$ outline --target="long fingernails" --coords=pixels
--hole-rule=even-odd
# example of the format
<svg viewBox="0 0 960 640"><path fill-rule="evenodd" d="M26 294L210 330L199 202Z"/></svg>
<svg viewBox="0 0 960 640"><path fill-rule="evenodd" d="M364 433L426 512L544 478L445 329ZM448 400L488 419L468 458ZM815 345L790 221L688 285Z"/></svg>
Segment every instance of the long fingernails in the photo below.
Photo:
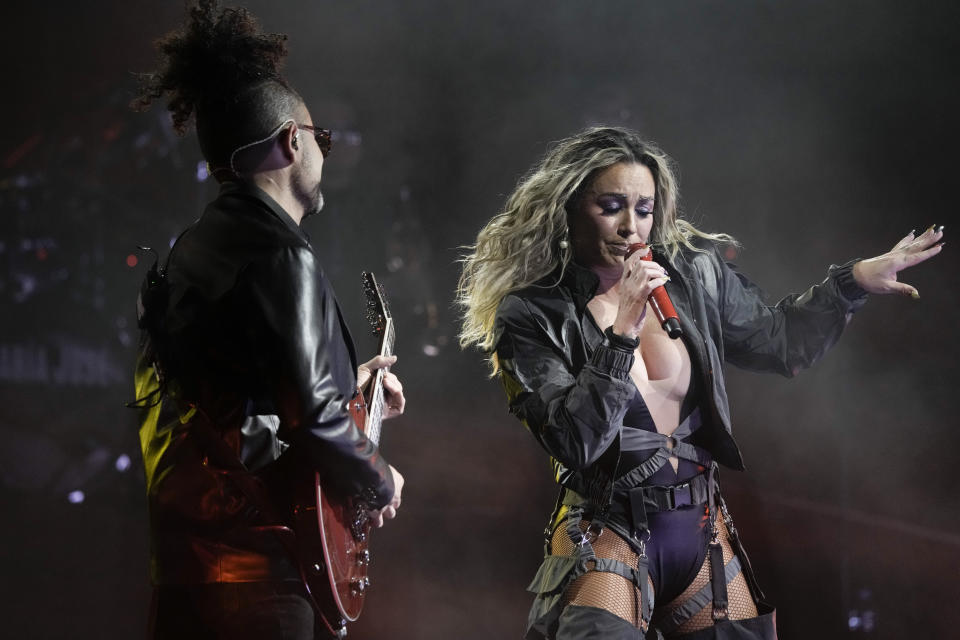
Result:
<svg viewBox="0 0 960 640"><path fill-rule="evenodd" d="M941 233L944 229L944 225L940 225L936 232L939 233Z"/></svg>
<svg viewBox="0 0 960 640"><path fill-rule="evenodd" d="M932 224L924 233L928 233L933 230L936 226L936 224Z"/></svg>
<svg viewBox="0 0 960 640"><path fill-rule="evenodd" d="M912 229L908 234L909 235L915 235L916 233L916 229Z"/></svg>
<svg viewBox="0 0 960 640"><path fill-rule="evenodd" d="M919 300L920 298L918 291L914 290L913 289L910 293L910 297L916 300Z"/></svg>

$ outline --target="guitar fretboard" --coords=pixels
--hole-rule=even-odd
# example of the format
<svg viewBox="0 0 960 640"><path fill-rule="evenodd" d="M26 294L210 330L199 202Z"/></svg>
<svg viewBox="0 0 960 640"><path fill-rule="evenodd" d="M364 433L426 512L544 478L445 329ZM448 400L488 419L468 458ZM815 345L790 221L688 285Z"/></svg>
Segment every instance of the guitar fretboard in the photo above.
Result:
<svg viewBox="0 0 960 640"><path fill-rule="evenodd" d="M373 383L366 436L379 446L385 402L385 396L383 384L384 370L377 370ZM388 319L385 324L383 341L380 352L382 356L392 356L395 337L393 319Z"/></svg>

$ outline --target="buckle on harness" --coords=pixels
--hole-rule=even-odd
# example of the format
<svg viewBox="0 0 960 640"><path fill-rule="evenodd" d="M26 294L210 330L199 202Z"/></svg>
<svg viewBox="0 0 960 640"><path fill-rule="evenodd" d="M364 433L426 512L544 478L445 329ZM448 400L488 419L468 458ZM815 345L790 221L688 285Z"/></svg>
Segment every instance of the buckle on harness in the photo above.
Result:
<svg viewBox="0 0 960 640"><path fill-rule="evenodd" d="M667 487L664 496L666 504L666 510L674 510L680 507L687 506L693 504L692 495L692 489L689 481L679 485L674 485Z"/></svg>
<svg viewBox="0 0 960 640"><path fill-rule="evenodd" d="M644 529L638 536L637 532L632 533L632 538L637 541L640 548L639 558L645 559L647 558L646 549L647 542L652 538L652 534L648 529ZM643 534L647 534L645 539Z"/></svg>
<svg viewBox="0 0 960 640"><path fill-rule="evenodd" d="M676 509L676 486L668 486L664 496L666 503L666 510L671 510L671 511Z"/></svg>
<svg viewBox="0 0 960 640"><path fill-rule="evenodd" d="M603 526L594 522L591 522L587 530L585 531L581 540L578 546L583 546L588 543L592 544L594 542L603 534Z"/></svg>

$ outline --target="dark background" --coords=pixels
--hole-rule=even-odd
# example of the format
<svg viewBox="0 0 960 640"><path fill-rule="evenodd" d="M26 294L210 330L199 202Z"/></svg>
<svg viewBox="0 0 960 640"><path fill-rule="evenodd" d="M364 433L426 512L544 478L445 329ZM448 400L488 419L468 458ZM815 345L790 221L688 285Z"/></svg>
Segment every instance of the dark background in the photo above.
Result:
<svg viewBox="0 0 960 640"><path fill-rule="evenodd" d="M337 129L340 137L325 168L327 209L306 223L365 355L373 352L374 340L363 332L360 269L378 271L393 301L408 413L385 426L384 452L408 480L400 517L374 538L373 592L350 637L407 639L521 637L530 597L523 589L539 563L542 529L554 497L545 455L507 411L499 384L487 378L481 354L457 349L453 295L459 254L550 142L596 122L628 125L659 143L680 165L684 214L706 230L730 232L744 244L737 263L776 298L822 279L828 264L881 253L909 231L937 223L956 230L958 4L949 2L515 2L347 2L249 2L267 30L290 34L289 77L305 96L316 123ZM164 248L216 192L210 181L197 181L199 155L193 135L174 137L165 110L129 113L135 72L155 65L151 40L181 22L180 2L96 0L80 3L5 3L0 10L4 97L0 111L0 472L3 636L39 638L141 637L148 607L147 524L135 415L122 405L132 397L133 301L147 261L128 267L138 243ZM922 299L873 298L828 358L795 380L728 371L735 430L750 472L723 474L725 490L760 577L777 607L781 637L847 637L851 611L874 611L874 638L951 637L960 623L960 523L956 398L958 260L949 245L941 256L904 274Z"/></svg>

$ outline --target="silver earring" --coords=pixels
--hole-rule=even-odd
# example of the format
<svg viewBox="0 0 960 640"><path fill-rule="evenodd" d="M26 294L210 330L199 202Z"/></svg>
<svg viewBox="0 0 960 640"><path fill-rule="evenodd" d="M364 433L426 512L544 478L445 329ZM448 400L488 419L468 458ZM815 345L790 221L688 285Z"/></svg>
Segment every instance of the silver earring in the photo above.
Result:
<svg viewBox="0 0 960 640"><path fill-rule="evenodd" d="M298 149L298 136L294 136L291 141L291 145L293 149Z"/></svg>
<svg viewBox="0 0 960 640"><path fill-rule="evenodd" d="M568 249L569 245L568 240L564 239L559 242L559 248L563 250L564 250Z"/></svg>

